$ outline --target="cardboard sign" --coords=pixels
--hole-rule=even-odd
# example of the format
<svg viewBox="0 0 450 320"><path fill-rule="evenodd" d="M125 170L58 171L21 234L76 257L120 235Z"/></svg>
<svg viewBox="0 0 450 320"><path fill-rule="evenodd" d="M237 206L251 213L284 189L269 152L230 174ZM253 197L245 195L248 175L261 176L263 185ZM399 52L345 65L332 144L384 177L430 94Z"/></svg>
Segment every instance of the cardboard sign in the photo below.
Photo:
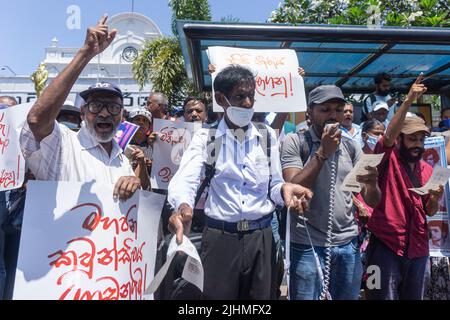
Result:
<svg viewBox="0 0 450 320"><path fill-rule="evenodd" d="M26 103L2 109L0 109L0 191L15 189L21 187L24 181L25 173L25 160L22 154L19 141L20 134L33 103Z"/></svg>
<svg viewBox="0 0 450 320"><path fill-rule="evenodd" d="M303 79L298 73L298 59L295 51L288 49L267 50L245 49L229 47L209 47L207 53L209 57L210 63L214 65L216 69L212 76L213 83L218 73L224 68L230 65L240 65L247 68L252 71L255 77L256 86L255 91L255 112L295 112L306 111L307 106ZM214 97L213 104L214 112L223 112L223 108L219 106Z"/></svg>
<svg viewBox="0 0 450 320"><path fill-rule="evenodd" d="M151 176L151 182L152 188L163 189L167 190L170 181L178 169L181 159L191 140L196 130L200 129L203 126L199 123L192 123L180 121L174 121L158 119L154 119L154 131L158 132L158 137L154 144L152 169Z"/></svg>
<svg viewBox="0 0 450 320"><path fill-rule="evenodd" d="M37 181L30 181L28 186L13 299L106 300L120 300L151 299L153 295L147 295L143 292L153 279L157 246L158 227L164 196L157 194L139 190L126 202L113 201L113 185L96 183Z"/></svg>

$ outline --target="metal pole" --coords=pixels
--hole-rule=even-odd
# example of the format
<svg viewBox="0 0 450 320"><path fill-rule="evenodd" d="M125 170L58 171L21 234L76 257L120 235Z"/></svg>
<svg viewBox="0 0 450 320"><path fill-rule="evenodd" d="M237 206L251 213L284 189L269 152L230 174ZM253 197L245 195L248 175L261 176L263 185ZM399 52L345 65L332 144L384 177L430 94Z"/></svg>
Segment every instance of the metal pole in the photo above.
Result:
<svg viewBox="0 0 450 320"><path fill-rule="evenodd" d="M97 55L97 83L99 82L100 66L100 55Z"/></svg>
<svg viewBox="0 0 450 320"><path fill-rule="evenodd" d="M121 80L121 61L122 59L120 54L119 56L119 63L118 78L118 84L120 88Z"/></svg>

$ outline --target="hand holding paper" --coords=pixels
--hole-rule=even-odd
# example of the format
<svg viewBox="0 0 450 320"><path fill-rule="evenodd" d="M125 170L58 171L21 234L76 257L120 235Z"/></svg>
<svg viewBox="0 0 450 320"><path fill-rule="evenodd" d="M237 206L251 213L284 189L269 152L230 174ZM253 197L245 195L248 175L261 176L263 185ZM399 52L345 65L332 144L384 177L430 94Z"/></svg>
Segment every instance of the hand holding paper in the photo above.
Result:
<svg viewBox="0 0 450 320"><path fill-rule="evenodd" d="M429 190L430 197L430 201L439 201L439 200L442 196L444 192L444 188L441 184L437 190Z"/></svg>
<svg viewBox="0 0 450 320"><path fill-rule="evenodd" d="M419 188L410 188L409 190L413 191L418 194L421 195L429 194L431 189L432 190L438 190L441 186L446 184L450 178L450 169L444 168L440 166L435 166L432 175L428 181L423 187Z"/></svg>
<svg viewBox="0 0 450 320"><path fill-rule="evenodd" d="M164 278L173 259L178 251L183 252L188 255L188 257L183 270L182 277L183 278L196 286L203 292L204 273L202 264L196 248L188 238L184 237L181 244L177 244L176 237L174 236L171 241L167 253L167 259L165 263L156 275L153 280L145 291L145 294L150 294L155 292Z"/></svg>
<svg viewBox="0 0 450 320"><path fill-rule="evenodd" d="M373 182L373 180L377 178L376 168L380 163L384 155L384 153L380 154L362 154L361 157L354 167L350 172L345 178L340 189L342 191L346 191L360 193L362 188L361 183L368 184Z"/></svg>

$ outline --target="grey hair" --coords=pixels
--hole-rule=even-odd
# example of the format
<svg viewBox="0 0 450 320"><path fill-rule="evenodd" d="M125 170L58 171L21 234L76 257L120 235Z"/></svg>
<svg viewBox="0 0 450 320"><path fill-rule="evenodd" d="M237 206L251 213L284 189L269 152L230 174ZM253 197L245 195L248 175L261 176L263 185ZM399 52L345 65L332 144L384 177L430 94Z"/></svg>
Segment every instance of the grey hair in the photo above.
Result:
<svg viewBox="0 0 450 320"><path fill-rule="evenodd" d="M156 96L159 101L160 104L162 104L167 107L168 103L168 101L166 97L163 93L159 92L153 92L151 93L150 93L149 97Z"/></svg>

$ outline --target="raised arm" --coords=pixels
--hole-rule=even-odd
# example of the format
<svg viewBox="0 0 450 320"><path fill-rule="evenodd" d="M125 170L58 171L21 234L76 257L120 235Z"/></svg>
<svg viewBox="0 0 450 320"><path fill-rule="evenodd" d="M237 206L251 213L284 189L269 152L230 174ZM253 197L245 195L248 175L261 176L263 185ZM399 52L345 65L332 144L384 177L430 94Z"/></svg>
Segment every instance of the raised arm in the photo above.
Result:
<svg viewBox="0 0 450 320"><path fill-rule="evenodd" d="M389 124L385 134L384 135L384 146L388 148L393 146L395 143L395 141L399 135L401 130L407 113L409 108L414 101L419 98L422 94L426 92L427 88L421 83L424 76L422 72L415 81L411 87L407 96L407 97L395 114Z"/></svg>
<svg viewBox="0 0 450 320"><path fill-rule="evenodd" d="M43 92L31 109L26 120L36 140L40 142L52 132L54 127L54 122L60 110L72 87L88 62L94 57L105 50L113 40L117 32L115 29L109 32L106 23L107 17L106 15L100 19L95 27L88 28L84 45L77 53L73 60L69 64L51 83Z"/></svg>

